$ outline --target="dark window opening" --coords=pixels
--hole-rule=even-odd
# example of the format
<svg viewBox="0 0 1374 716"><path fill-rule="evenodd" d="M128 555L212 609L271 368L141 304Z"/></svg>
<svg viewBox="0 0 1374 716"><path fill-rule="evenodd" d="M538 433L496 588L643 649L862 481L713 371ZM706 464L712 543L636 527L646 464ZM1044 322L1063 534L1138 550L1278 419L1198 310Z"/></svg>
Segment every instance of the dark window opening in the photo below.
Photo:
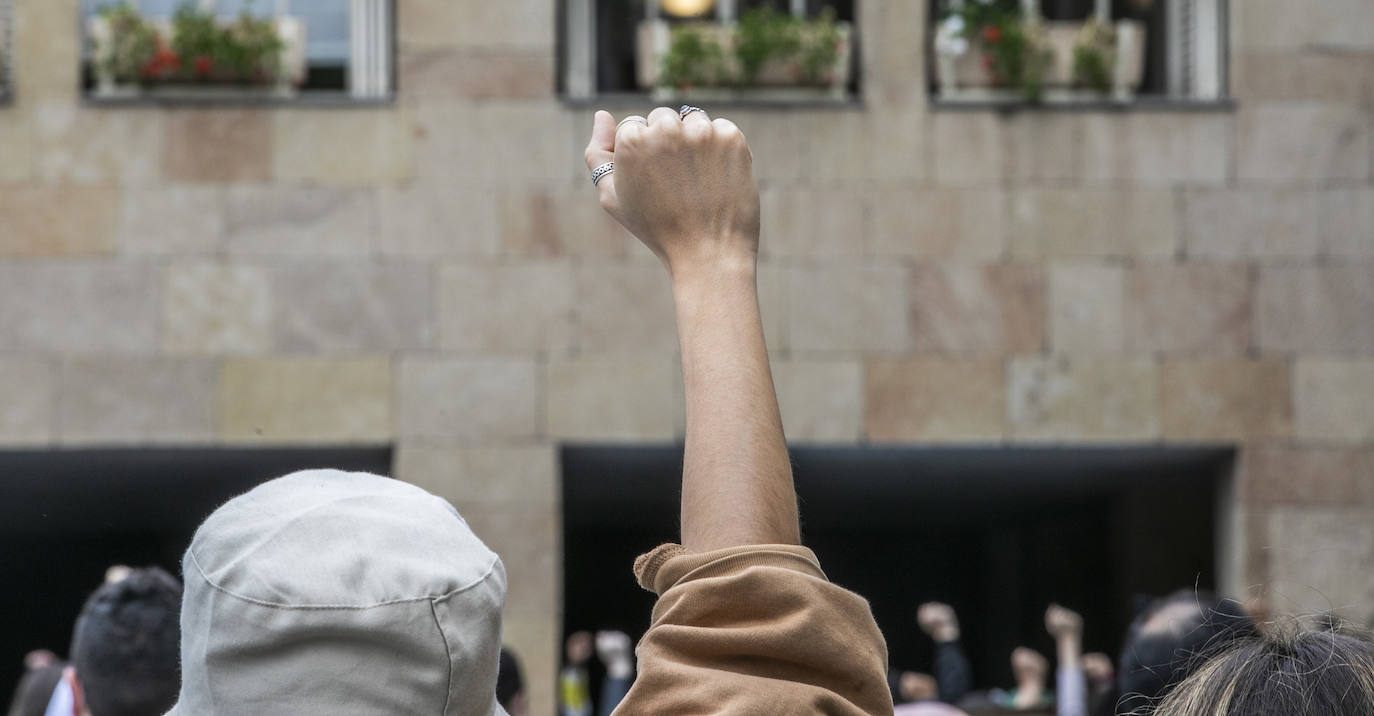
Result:
<svg viewBox="0 0 1374 716"><path fill-rule="evenodd" d="M1055 601L1081 612L1086 620L1085 650L1119 654L1122 636L1143 599L1183 588L1216 588L1215 555L1219 491L1230 473L1233 451L1225 448L1014 448L795 448L793 454L806 545L815 550L831 580L868 598L888 643L893 668L928 671L933 655L930 641L915 627L915 607L928 599L949 602L959 611L965 644L980 688L1012 685L1008 655L1019 645L1033 646L1053 662L1055 650L1042 622L1046 606ZM637 639L647 626L654 597L635 585L630 567L635 556L661 543L677 540L681 447L570 447L563 449L564 636L581 629L621 629Z"/></svg>
<svg viewBox="0 0 1374 716"><path fill-rule="evenodd" d="M298 470L323 467L388 474L391 463L391 448L341 448L333 449L164 449L0 452L0 570L8 587L0 593L0 613L6 616L6 634L0 642L0 684L17 684L25 652L44 647L66 656L74 622L87 596L99 586L108 567L117 563L133 566L157 565L179 577L181 558L196 528L217 506L261 483Z"/></svg>

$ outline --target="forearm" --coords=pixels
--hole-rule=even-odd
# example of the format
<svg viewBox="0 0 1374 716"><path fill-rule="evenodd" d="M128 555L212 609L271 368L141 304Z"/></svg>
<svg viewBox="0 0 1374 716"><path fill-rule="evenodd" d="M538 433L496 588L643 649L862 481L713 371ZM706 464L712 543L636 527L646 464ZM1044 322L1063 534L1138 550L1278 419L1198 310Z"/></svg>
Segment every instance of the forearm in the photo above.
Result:
<svg viewBox="0 0 1374 716"><path fill-rule="evenodd" d="M797 505L790 465L766 351L756 289L754 260L750 259L693 268L673 267L673 286L682 359L686 412L686 439L683 475L681 525L683 545L696 552L748 544L799 544Z"/></svg>
<svg viewBox="0 0 1374 716"><path fill-rule="evenodd" d="M1060 668L1082 669L1082 656L1081 637L1073 634L1056 636L1058 664Z"/></svg>

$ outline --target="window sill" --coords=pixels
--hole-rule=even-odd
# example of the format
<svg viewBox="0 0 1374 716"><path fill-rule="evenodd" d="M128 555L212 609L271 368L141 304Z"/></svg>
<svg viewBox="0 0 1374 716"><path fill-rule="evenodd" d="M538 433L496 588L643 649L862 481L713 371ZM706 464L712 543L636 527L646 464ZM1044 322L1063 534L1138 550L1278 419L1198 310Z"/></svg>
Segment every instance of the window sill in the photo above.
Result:
<svg viewBox="0 0 1374 716"><path fill-rule="evenodd" d="M722 108L751 110L756 109L788 110L793 109L820 110L857 110L865 107L862 98L853 94L838 98L829 97L810 99L782 98L736 92L734 97L717 99L690 98L686 100L656 98L650 93L625 92L600 94L590 97L572 97L565 94L559 94L559 101L568 108L644 111L653 106L678 106L686 101L699 103L709 109Z"/></svg>
<svg viewBox="0 0 1374 716"><path fill-rule="evenodd" d="M155 94L121 97L107 97L86 93L83 97L83 104L94 107L130 108L147 107L239 107L262 108L325 108L340 109L389 107L395 105L397 97L394 93L386 97L370 98L355 98L343 92L304 92L290 97L274 96L261 93L246 92L198 95Z"/></svg>
<svg viewBox="0 0 1374 716"><path fill-rule="evenodd" d="M1109 113L1140 112L1169 112L1228 113L1236 110L1236 102L1232 99L1201 100L1155 95L1139 95L1127 100L1115 100L1109 97L1074 95L1048 96L1037 102L1030 102L1018 96L1004 97L986 95L954 98L931 95L930 106L933 111L993 111L1005 113L1030 112L1086 112Z"/></svg>

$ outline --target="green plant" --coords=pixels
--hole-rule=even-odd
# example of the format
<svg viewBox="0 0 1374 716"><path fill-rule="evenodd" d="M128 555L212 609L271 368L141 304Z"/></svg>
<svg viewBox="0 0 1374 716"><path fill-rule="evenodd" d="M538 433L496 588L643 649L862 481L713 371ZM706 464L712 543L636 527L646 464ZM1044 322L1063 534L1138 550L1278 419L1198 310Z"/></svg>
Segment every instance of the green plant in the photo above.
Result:
<svg viewBox="0 0 1374 716"><path fill-rule="evenodd" d="M1116 37L1113 29L1092 19L1082 28L1074 49L1073 79L1075 83L1104 93L1110 91L1112 82L1111 69L1115 61Z"/></svg>
<svg viewBox="0 0 1374 716"><path fill-rule="evenodd" d="M684 27L673 30L669 51L663 57L659 81L663 85L684 89L692 86L718 84L724 76L724 50L716 40L700 29L691 27Z"/></svg>
<svg viewBox="0 0 1374 716"><path fill-rule="evenodd" d="M825 84L831 81L835 64L844 48L845 39L832 9L828 8L815 20L799 19L768 7L761 7L743 13L727 39L723 39L717 26L685 25L673 29L669 48L662 59L658 84L682 89L696 85L756 85L763 70L771 66L787 67L799 82L810 85Z"/></svg>
<svg viewBox="0 0 1374 716"><path fill-rule="evenodd" d="M274 80L279 73L281 52L284 46L271 20L253 18L246 9L230 26L221 25L213 13L201 11L189 3L180 7L174 15L172 50L187 63L186 72L200 79L248 83Z"/></svg>
<svg viewBox="0 0 1374 716"><path fill-rule="evenodd" d="M1027 18L1018 0L972 0L959 7L947 9L943 15L943 19L956 18L962 20L962 36L983 46L985 67L996 84L1017 88L1028 101L1038 101L1043 92L1044 80L1052 59L1052 54L1047 45L1043 28L1037 18Z"/></svg>
<svg viewBox="0 0 1374 716"><path fill-rule="evenodd" d="M108 44L97 61L101 70L118 82L135 82L144 77L157 58L160 42L156 29L144 20L140 14L126 1L118 4L101 8L100 15L108 23L109 33Z"/></svg>

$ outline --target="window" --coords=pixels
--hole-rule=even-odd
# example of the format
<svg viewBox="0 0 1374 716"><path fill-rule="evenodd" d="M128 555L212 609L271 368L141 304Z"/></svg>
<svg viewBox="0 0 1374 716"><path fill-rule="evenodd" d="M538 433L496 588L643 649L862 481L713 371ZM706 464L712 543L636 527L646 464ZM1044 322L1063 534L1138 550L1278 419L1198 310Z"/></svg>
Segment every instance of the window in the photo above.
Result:
<svg viewBox="0 0 1374 716"><path fill-rule="evenodd" d="M1206 103L1225 101L1227 94L1227 0L934 0L931 4L931 93L942 103L1005 103L1042 102L1046 104L1117 103L1157 100Z"/></svg>
<svg viewBox="0 0 1374 716"><path fill-rule="evenodd" d="M10 0L0 0L0 103L6 102L9 98L11 83L11 52L12 40Z"/></svg>
<svg viewBox="0 0 1374 716"><path fill-rule="evenodd" d="M560 90L569 99L649 94L662 101L836 102L849 100L857 93L858 53L854 19L856 0L561 0L562 28Z"/></svg>
<svg viewBox="0 0 1374 716"><path fill-rule="evenodd" d="M85 43L83 75L85 91L93 100L201 100L257 98L271 100L327 97L373 100L391 98L394 88L393 0L83 0Z"/></svg>

